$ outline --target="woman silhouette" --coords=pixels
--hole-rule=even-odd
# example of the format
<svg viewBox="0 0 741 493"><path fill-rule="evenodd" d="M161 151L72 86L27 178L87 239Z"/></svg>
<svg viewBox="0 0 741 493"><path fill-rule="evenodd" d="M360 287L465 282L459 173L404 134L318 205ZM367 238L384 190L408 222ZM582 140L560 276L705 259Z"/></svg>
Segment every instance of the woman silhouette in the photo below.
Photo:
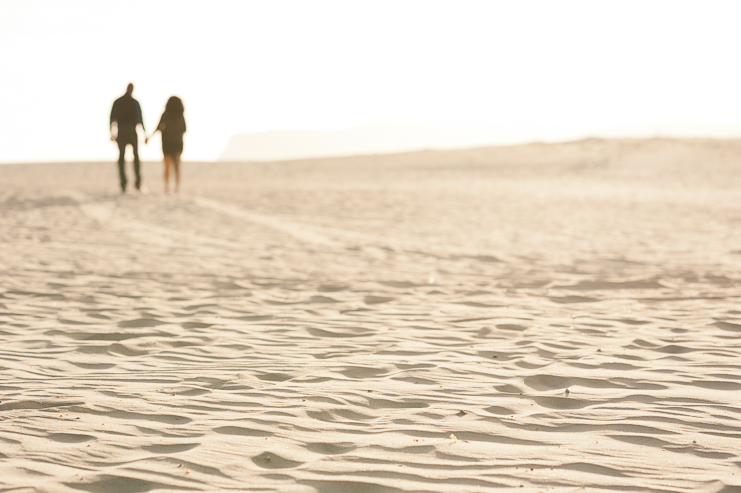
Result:
<svg viewBox="0 0 741 493"><path fill-rule="evenodd" d="M183 148L183 135L186 130L186 125L184 117L184 107L180 98L176 96L172 96L168 100L163 114L157 127L151 135L145 139L145 144L159 130L161 133L165 167L164 172L165 193L169 193L169 185L170 169L174 167L175 193L179 192L180 178L180 159Z"/></svg>

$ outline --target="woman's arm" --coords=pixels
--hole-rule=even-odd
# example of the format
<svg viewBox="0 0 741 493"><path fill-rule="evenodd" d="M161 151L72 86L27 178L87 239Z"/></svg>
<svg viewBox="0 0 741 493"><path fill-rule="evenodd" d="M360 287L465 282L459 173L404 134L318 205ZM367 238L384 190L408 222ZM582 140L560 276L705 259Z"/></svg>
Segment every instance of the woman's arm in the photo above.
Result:
<svg viewBox="0 0 741 493"><path fill-rule="evenodd" d="M163 114L158 125L152 133L151 135L147 136L145 134L145 144L147 144L149 139L151 139L157 131L162 131L165 127L166 126L163 120L164 118L164 114Z"/></svg>

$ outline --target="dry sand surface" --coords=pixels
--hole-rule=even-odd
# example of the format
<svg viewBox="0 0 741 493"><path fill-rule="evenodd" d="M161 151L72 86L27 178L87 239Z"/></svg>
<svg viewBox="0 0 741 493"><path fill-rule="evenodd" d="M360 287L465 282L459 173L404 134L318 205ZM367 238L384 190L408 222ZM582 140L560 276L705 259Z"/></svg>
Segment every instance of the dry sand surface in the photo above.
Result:
<svg viewBox="0 0 741 493"><path fill-rule="evenodd" d="M124 493L190 490L372 493L405 491L472 492L512 486L521 491L578 490L739 492L741 481L741 141L654 139L580 142L260 164L184 163L184 192L179 196L162 195L161 163L144 164L148 195L118 195L115 163L0 165L0 491Z"/></svg>

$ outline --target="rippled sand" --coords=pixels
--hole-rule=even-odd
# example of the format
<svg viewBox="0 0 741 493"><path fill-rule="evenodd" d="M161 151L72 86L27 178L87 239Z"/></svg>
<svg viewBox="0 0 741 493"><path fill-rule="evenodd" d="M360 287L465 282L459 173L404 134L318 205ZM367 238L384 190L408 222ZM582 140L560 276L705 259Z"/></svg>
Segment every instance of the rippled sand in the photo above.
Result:
<svg viewBox="0 0 741 493"><path fill-rule="evenodd" d="M149 195L117 195L115 163L0 165L0 491L127 493L184 489L301 492L483 491L501 486L527 491L588 489L729 492L741 491L741 144L736 141L600 141L266 164L184 164L184 191L179 197L161 194L161 163L144 164Z"/></svg>

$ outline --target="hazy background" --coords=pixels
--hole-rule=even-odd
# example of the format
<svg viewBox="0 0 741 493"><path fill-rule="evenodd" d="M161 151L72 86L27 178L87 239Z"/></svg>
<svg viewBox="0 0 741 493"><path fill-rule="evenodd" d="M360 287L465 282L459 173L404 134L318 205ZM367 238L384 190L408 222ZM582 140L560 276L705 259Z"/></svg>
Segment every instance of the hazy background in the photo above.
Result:
<svg viewBox="0 0 741 493"><path fill-rule="evenodd" d="M146 127L152 131L170 94L183 97L189 129L184 157L190 160L218 159L234 134L285 130L334 131L372 123L405 124L412 129L434 124L440 128L516 128L510 132L492 132L490 143L569 138L592 134L663 134L741 136L740 3L732 1L400 1L129 1L125 2L5 0L0 3L0 162L116 159L117 149L108 139L108 118L112 100L123 94L128 81L136 85L134 96L142 103ZM144 159L160 159L159 141L141 150ZM447 139L443 129L434 133L443 146L467 144Z"/></svg>

